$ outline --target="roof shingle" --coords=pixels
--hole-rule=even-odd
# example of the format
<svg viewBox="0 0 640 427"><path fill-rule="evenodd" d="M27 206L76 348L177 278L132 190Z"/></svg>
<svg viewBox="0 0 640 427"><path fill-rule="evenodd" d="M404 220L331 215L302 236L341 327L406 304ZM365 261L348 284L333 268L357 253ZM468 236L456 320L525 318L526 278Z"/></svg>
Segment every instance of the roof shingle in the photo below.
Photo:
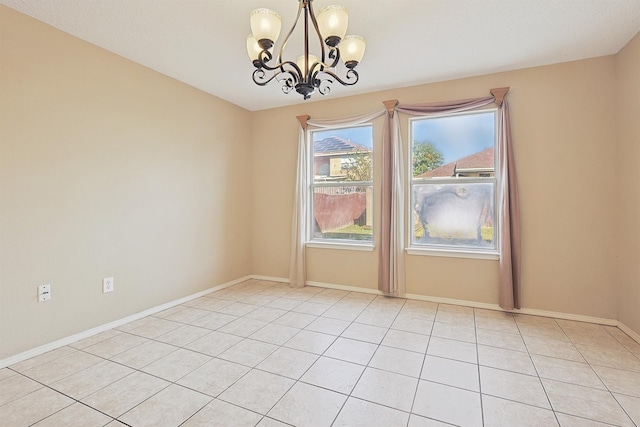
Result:
<svg viewBox="0 0 640 427"><path fill-rule="evenodd" d="M445 177L451 177L455 175L457 171L467 169L494 169L494 147L491 147L484 150L433 169L415 177L418 178Z"/></svg>
<svg viewBox="0 0 640 427"><path fill-rule="evenodd" d="M364 151L368 152L371 150L366 147L356 143L354 143L349 140L335 136L331 136L315 142L314 143L314 151L318 153L336 153L349 152Z"/></svg>

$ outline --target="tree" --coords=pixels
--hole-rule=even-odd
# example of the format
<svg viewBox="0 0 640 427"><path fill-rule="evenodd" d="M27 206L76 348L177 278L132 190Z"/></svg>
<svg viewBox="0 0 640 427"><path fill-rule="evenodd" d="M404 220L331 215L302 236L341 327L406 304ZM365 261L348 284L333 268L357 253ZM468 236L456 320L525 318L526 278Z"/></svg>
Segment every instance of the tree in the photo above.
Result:
<svg viewBox="0 0 640 427"><path fill-rule="evenodd" d="M438 150L435 147L430 141L413 141L413 175L414 177L441 166L444 164L444 155Z"/></svg>
<svg viewBox="0 0 640 427"><path fill-rule="evenodd" d="M346 171L346 179L352 181L368 181L372 180L372 161L371 152L362 150L358 150L352 157L352 161Z"/></svg>

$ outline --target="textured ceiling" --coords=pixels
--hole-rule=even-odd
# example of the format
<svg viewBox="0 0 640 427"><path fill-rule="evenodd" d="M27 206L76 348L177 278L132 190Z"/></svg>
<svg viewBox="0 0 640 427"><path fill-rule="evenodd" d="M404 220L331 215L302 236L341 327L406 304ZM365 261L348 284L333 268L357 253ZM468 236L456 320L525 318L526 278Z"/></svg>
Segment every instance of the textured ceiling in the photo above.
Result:
<svg viewBox="0 0 640 427"><path fill-rule="evenodd" d="M350 11L349 34L358 34L367 38L367 51L359 67L360 83L348 89L334 84L329 98L386 89L613 54L617 53L640 30L640 0L314 0L315 10L332 3L345 5ZM298 103L317 101L327 97L316 94L306 102L296 92L285 95L274 81L267 87L258 87L250 80L253 68L246 55L245 42L249 29L249 14L254 8L267 7L279 11L283 20L283 34L292 24L297 8L298 0L0 0L4 4L91 43L250 110L257 110ZM284 56L294 60L300 53L295 42L290 42Z"/></svg>

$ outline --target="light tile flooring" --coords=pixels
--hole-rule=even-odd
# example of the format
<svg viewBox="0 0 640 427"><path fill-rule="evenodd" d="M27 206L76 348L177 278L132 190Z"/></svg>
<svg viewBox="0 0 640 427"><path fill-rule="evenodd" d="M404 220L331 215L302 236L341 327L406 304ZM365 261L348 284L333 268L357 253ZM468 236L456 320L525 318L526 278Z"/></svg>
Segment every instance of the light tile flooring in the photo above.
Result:
<svg viewBox="0 0 640 427"><path fill-rule="evenodd" d="M499 426L640 426L640 345L616 328L584 323L310 287L294 290L279 283L251 280L0 370L0 425L5 426L262 426Z"/></svg>

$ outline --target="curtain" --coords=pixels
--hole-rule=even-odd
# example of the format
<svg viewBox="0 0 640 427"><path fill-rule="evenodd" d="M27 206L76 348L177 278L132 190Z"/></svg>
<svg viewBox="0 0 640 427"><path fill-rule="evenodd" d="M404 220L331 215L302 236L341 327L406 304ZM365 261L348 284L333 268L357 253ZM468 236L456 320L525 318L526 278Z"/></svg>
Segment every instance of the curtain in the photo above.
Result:
<svg viewBox="0 0 640 427"><path fill-rule="evenodd" d="M500 307L507 310L520 309L520 274L521 252L519 204L513 149L511 138L509 114L507 101L505 98L499 111L499 136L498 140L499 146L499 183L501 198L499 205L501 215L500 230L500 243L501 253L500 257L499 302Z"/></svg>
<svg viewBox="0 0 640 427"><path fill-rule="evenodd" d="M383 163L382 171L381 208L381 245L379 253L378 274L378 288L387 295L399 296L405 293L405 277L404 258L405 234L404 227L405 221L404 192L405 186L404 159L398 115L393 112L397 101L385 103L388 113L384 124L382 159Z"/></svg>
<svg viewBox="0 0 640 427"><path fill-rule="evenodd" d="M309 170L307 125L321 129L354 126L366 123L386 113L383 135L382 148L381 234L380 238L378 288L387 295L402 295L405 291L404 249L405 243L405 198L406 184L405 161L398 113L419 116L446 112L451 113L468 111L488 105L494 102L498 104L499 127L498 132L498 176L500 224L499 243L500 253L499 305L504 309L520 308L520 230L518 196L507 101L503 99L509 88L491 89L492 96L465 100L431 104L398 105L397 101L385 101L386 109L343 119L310 120L308 116L300 116L301 128L299 132L297 174L292 221L291 257L290 262L290 284L294 287L303 287L306 282L305 257L305 245L307 237Z"/></svg>
<svg viewBox="0 0 640 427"><path fill-rule="evenodd" d="M304 287L306 282L305 243L307 232L307 226L306 222L307 214L307 196L308 176L306 146L306 124L303 125L301 120L301 127L299 131L298 145L297 172L292 220L291 248L290 265L290 276L289 278L291 287Z"/></svg>
<svg viewBox="0 0 640 427"><path fill-rule="evenodd" d="M405 206L404 199L406 184L405 185L406 178L404 165L405 161L400 131L400 124L398 114L394 114L392 126L392 147L393 153L392 157L393 163L392 187L393 191L391 201L392 206L391 219L391 228L390 273L390 283L394 284L395 291L393 295L401 295L405 293L405 280L404 259L405 237Z"/></svg>
<svg viewBox="0 0 640 427"><path fill-rule="evenodd" d="M301 127L299 133L297 168L297 173L292 220L292 231L289 281L291 287L305 287L306 277L305 245L308 235L307 223L309 213L307 209L308 205L309 177L309 164L308 153L309 147L307 125L320 129L325 129L354 126L367 123L384 114L387 110L381 110L373 112L341 119L322 119L312 120L307 116L299 116Z"/></svg>
<svg viewBox="0 0 640 427"><path fill-rule="evenodd" d="M514 162L511 142L508 105L503 99L509 88L493 89L492 96L480 98L431 104L395 105L394 112L389 109L391 104L385 103L389 110L385 123L385 131L383 135L383 147L391 148L391 155L383 159L383 181L382 230L379 269L379 290L388 295L399 295L404 293L404 272L403 257L405 225L405 185L404 161L398 113L402 113L412 116L427 116L431 114L465 112L497 102L499 110L498 144L499 148L498 183L500 190L499 210L501 215L499 245L501 252L500 262L499 303L503 309L520 308L519 293L520 253L519 212Z"/></svg>

